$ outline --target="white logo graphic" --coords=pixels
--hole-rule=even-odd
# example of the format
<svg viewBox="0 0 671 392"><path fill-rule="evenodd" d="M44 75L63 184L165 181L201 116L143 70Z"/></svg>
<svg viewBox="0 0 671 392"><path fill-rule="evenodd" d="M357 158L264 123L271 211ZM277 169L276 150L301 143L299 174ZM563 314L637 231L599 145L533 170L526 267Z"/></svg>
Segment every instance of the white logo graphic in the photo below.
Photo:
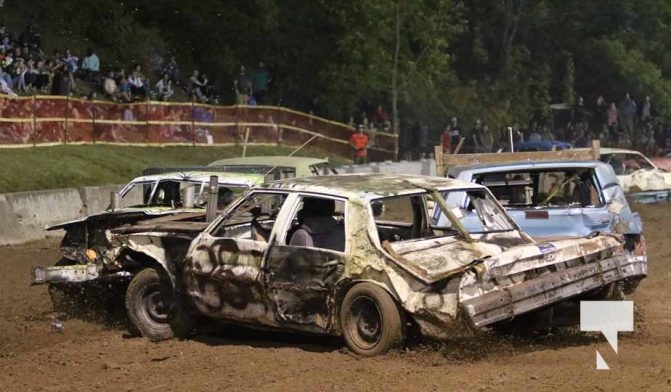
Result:
<svg viewBox="0 0 671 392"><path fill-rule="evenodd" d="M580 306L580 327L581 331L601 331L604 335L609 343L616 353L618 352L618 331L633 331L633 301L581 301ZM606 370L610 368L603 359L598 350L596 352L596 368L600 370Z"/></svg>

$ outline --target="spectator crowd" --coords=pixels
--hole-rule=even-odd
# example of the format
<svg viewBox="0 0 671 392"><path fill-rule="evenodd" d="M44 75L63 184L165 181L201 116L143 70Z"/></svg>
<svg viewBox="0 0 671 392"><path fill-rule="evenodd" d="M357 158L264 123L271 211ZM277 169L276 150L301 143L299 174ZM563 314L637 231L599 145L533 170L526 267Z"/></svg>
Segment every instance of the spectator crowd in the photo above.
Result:
<svg viewBox="0 0 671 392"><path fill-rule="evenodd" d="M18 34L8 29L4 23L0 23L0 93L13 96L26 94L77 95L93 98L100 94L104 98L123 103L149 99L154 100L168 101L180 95L175 93L180 89L184 96L196 102L219 104L220 97L214 82L208 75L195 69L190 73L184 74L175 56L171 57L155 70L145 71L140 63L127 67L104 67L94 48L88 48L84 56L80 57L78 53L69 49L63 51L55 50L49 55L43 50L41 33L36 32L30 24ZM271 80L270 74L261 61L256 68L248 75L244 66L240 66L240 71L230 83L230 88L235 92L237 104L254 105L266 103L266 98Z"/></svg>
<svg viewBox="0 0 671 392"><path fill-rule="evenodd" d="M130 67L104 67L94 48L88 48L83 56L69 49L55 50L48 56L43 49L41 35L30 24L18 33L10 30L4 23L0 23L0 93L14 96L21 94L84 95L93 100L98 93L108 100L125 103L143 100L171 101L179 96L186 97L193 102L219 104L221 100L217 86L207 74L196 69L184 73L175 56L171 56L160 66L146 72L141 64L134 64ZM651 96L636 98L627 93L618 100L608 100L600 94L589 107L581 96L574 104L552 105L551 118L533 121L528 127L511 126L514 146L524 141L568 141L575 147L587 147L593 139L600 139L602 145L637 149L649 155L671 153L671 126L661 121ZM402 156L414 159L431 155L435 144L442 145L444 152L486 152L507 151L511 150L508 126L491 126L480 119L474 119L471 129L461 129L457 115L448 120L444 129L431 130L427 124L418 121L401 127L400 146ZM229 86L234 94L236 105L266 105L273 77L262 61L250 72L242 64L231 80L218 86ZM355 160L366 161L365 149L376 146L376 133L381 132L393 132L390 117L382 104L378 104L358 117L350 116L349 125L355 130L351 143ZM312 115L326 117L326 112L318 97L313 97L306 109Z"/></svg>

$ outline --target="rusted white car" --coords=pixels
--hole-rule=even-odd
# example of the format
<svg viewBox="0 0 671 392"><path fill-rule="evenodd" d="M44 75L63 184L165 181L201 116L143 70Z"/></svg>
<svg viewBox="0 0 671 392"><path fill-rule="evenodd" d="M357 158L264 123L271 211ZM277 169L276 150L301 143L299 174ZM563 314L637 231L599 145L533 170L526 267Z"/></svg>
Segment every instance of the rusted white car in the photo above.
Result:
<svg viewBox="0 0 671 392"><path fill-rule="evenodd" d="M264 178L261 174L209 171L177 172L138 177L130 181L118 194L116 206L111 205L107 210L50 227L46 230L64 229L65 233L60 246L63 257L52 266L34 268L31 274L31 284L48 284L54 308L58 310L70 309L69 303L86 303L91 295L107 297L112 302L118 299L117 291L124 289L137 269L135 261L131 258L119 259L106 237L106 230L117 227L132 227L143 222L165 219L194 222L202 228L206 226L205 218L208 184L212 175L218 179L218 192L217 207L221 209L253 185L263 182ZM111 293L105 293L118 284Z"/></svg>
<svg viewBox="0 0 671 392"><path fill-rule="evenodd" d="M647 262L626 256L621 239L616 234L537 243L519 229L485 187L456 180L432 177L373 174L284 179L253 189L232 204L191 242L185 257L177 250L195 232L187 223L147 227L144 232L116 230L111 237L136 258L144 260L147 268L135 275L126 292L126 305L131 321L144 336L157 341L189 332L192 313L255 327L341 335L351 350L362 355L379 355L404 340L407 327L417 328L420 333L431 338L448 338L472 328L482 328L583 297L597 298L618 280L647 275ZM429 210L437 204L450 220L442 226L433 226ZM454 192L463 194L470 199L467 210L446 202ZM464 218L477 213L479 225L463 225Z"/></svg>
<svg viewBox="0 0 671 392"><path fill-rule="evenodd" d="M602 148L600 152L600 160L609 164L612 166L625 193L630 198L634 201L640 203L647 203L666 202L671 200L671 173L662 168L657 167L652 161L638 151L610 148Z"/></svg>

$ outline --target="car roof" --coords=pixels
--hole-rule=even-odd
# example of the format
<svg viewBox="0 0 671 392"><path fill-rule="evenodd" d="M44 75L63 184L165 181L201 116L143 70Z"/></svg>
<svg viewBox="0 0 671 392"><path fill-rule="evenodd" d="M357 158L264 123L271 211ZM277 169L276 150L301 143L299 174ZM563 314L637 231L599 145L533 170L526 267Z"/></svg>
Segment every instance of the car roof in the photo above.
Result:
<svg viewBox="0 0 671 392"><path fill-rule="evenodd" d="M484 188L483 186L459 180L428 176L394 174L370 173L357 173L353 174L344 174L306 177L286 179L265 184L260 188L321 193L336 196L369 200L385 197L423 192L430 189L436 189L441 191L455 189L465 189Z"/></svg>
<svg viewBox="0 0 671 392"><path fill-rule="evenodd" d="M486 164L460 165L448 168L448 173L456 177L463 172L481 172L485 171L492 172L500 172L512 169L521 170L525 169L562 168L594 168L601 165L607 166L607 164L597 161L578 161L559 160L555 161L537 161L513 162Z"/></svg>
<svg viewBox="0 0 671 392"><path fill-rule="evenodd" d="M639 155L644 155L639 152L640 151L632 150L625 149L604 147L600 148L600 154L604 154L625 153L631 153Z"/></svg>
<svg viewBox="0 0 671 392"><path fill-rule="evenodd" d="M160 180L187 181L186 180L197 182L209 181L210 176L217 176L219 180L219 184L230 185L251 186L264 182L264 176L260 174L250 173L242 173L215 171L186 171L184 172L176 172L148 175L135 178L130 183L152 182Z"/></svg>
<svg viewBox="0 0 671 392"><path fill-rule="evenodd" d="M256 165L293 167L303 167L317 164L328 163L328 159L320 158L285 156L251 156L249 157L242 157L222 159L214 161L208 164L208 166L243 165Z"/></svg>

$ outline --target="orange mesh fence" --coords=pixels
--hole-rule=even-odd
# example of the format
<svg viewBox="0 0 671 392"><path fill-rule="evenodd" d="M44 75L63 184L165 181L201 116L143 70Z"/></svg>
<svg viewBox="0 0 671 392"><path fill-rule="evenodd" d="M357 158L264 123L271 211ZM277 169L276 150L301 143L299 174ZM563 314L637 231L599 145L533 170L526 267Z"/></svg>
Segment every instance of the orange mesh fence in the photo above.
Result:
<svg viewBox="0 0 671 392"><path fill-rule="evenodd" d="M250 144L275 144L300 145L316 135L320 135L311 144L336 154L350 158L351 150L348 143L353 129L345 125L281 107L267 106L217 106L189 103L143 102L124 104L56 96L37 96L12 98L0 95L0 145L60 143L92 143L99 142L122 143L143 143L240 144L246 142ZM369 153L371 160L393 159L397 136L381 132L370 134L371 146Z"/></svg>

